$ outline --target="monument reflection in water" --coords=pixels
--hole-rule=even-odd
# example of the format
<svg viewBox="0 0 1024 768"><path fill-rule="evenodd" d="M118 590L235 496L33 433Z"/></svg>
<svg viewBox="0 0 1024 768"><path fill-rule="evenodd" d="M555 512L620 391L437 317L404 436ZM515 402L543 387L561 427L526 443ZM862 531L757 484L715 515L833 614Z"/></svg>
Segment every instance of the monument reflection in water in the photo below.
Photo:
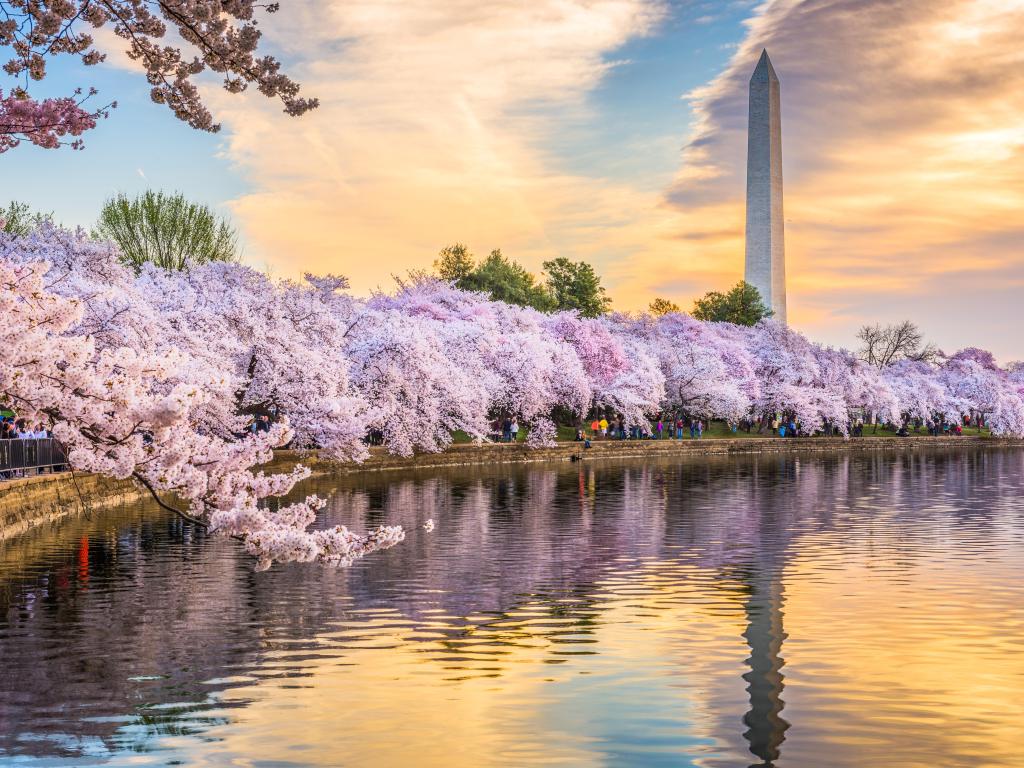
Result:
<svg viewBox="0 0 1024 768"><path fill-rule="evenodd" d="M387 520L415 528L429 517L438 522L435 533L414 532L405 544L345 571L291 565L258 574L231 541L208 540L186 525L140 505L0 544L0 763L136 764L411 765L587 765L816 766L1019 765L1019 691L1024 679L1024 556L1024 450L990 450L869 455L744 457L533 467L313 480L297 492L331 495L326 518L363 528Z"/></svg>

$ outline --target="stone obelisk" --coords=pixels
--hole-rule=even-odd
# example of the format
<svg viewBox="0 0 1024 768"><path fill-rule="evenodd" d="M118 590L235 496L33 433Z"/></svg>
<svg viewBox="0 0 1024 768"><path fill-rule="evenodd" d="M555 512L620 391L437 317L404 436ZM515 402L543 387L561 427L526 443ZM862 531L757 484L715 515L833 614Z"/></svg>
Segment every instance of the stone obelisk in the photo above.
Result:
<svg viewBox="0 0 1024 768"><path fill-rule="evenodd" d="M765 303L774 313L773 317L783 323L787 322L786 301L781 126L780 101L780 83L767 52L763 51L749 83L745 280L758 289Z"/></svg>

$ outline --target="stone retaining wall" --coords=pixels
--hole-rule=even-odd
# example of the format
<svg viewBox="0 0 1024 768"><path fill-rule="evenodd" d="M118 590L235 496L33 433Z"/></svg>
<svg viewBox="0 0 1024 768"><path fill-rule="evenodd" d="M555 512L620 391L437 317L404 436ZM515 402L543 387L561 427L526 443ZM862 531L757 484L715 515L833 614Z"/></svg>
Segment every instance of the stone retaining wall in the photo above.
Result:
<svg viewBox="0 0 1024 768"><path fill-rule="evenodd" d="M300 462L310 467L315 474L370 472L452 466L497 465L514 463L580 460L584 461L611 460L620 458L798 452L871 451L899 451L954 447L1001 446L1024 446L1024 440L1007 440L976 436L942 437L917 436L901 438L865 436L848 440L840 438L749 438L693 440L616 440L594 441L590 450L577 443L563 443L551 448L529 449L521 444L462 444L452 446L443 453L425 453L407 457L391 455L381 448L372 448L368 459L361 464L339 463L322 459L314 452L278 451L269 468L284 469Z"/></svg>
<svg viewBox="0 0 1024 768"><path fill-rule="evenodd" d="M427 468L579 460L587 462L625 458L797 452L880 451L912 451L939 448L989 446L1024 446L1024 440L1005 440L981 437L866 437L847 440L836 438L756 438L642 441L595 441L590 449L583 449L581 444L567 443L548 448L530 450L521 444L459 444L440 454L420 454L409 457L394 456L377 447L371 448L369 458L361 464L339 463L322 459L314 452L279 451L266 470L288 470L299 461L310 467L316 475L422 469ZM55 522L71 514L100 509L145 498L148 494L128 480L116 480L96 475L66 472L4 481L0 481L0 541L36 526Z"/></svg>
<svg viewBox="0 0 1024 768"><path fill-rule="evenodd" d="M118 480L93 474L61 472L0 481L0 540L14 536L36 526L54 523L69 515L92 511L143 498L145 492L138 488L129 480Z"/></svg>

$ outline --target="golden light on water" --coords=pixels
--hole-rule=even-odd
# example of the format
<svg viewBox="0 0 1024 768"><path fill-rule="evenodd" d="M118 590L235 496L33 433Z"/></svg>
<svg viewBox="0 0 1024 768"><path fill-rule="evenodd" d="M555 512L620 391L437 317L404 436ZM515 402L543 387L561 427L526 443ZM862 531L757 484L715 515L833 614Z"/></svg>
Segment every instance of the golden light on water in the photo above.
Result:
<svg viewBox="0 0 1024 768"><path fill-rule="evenodd" d="M246 703L232 712L231 738L188 749L197 765L221 765L239 754L321 765L420 765L607 764L607 737L618 736L614 723L650 715L662 730L697 744L695 765L726 766L747 758L741 714L750 707L741 673L752 651L745 640L747 590L739 582L703 595L703 586L718 575L680 569L677 563L651 560L625 565L622 572L592 587L597 600L591 607L569 600L563 617L551 603L525 603L500 616L429 616L415 623L393 610L353 616L351 625L317 636L323 652L278 650L254 674L261 684L231 689L224 701ZM932 588L943 581L942 565L904 569L873 562L836 563L802 574L799 557L782 578L775 606L788 637L781 645L783 684L781 717L792 726L775 736L788 765L817 765L827 752L830 766L893 765L1014 765L1017 755L1019 682L1024 678L1024 658L1017 647L1022 617L1005 614L1001 600L989 606L976 599L1007 573L1012 563L983 564L964 578L954 592ZM295 656L303 656L303 677L272 678L277 670L295 672ZM903 600L886 589L898 569ZM345 733L336 732L341 711Z"/></svg>
<svg viewBox="0 0 1024 768"><path fill-rule="evenodd" d="M1024 619L1019 610L1007 610L1005 581L1018 565L1004 556L981 553L951 582L947 564L935 559L910 562L894 557L846 563L786 588L785 624L792 640L786 644L786 715L797 725L788 732L784 754L798 764L810 764L821 751L821 732L799 724L828 717L829 740L856 749L836 752L831 765L1014 765L1019 759L1019 689L1024 677L1024 655L1019 652ZM899 731L899 741L881 735Z"/></svg>
<svg viewBox="0 0 1024 768"><path fill-rule="evenodd" d="M603 698L619 699L624 709L643 708L633 698L643 689L667 732L685 730L672 719L679 716L710 749L717 744L715 706L731 705L741 712L747 698L739 675L721 681L722 672L740 667L747 651L742 638L744 625L737 593L723 592L713 603L694 599L694 588L658 574L673 566L650 560L636 573L628 572L594 589L605 593L598 606L567 599L562 614L557 603L526 602L500 615L458 617L439 614L414 623L395 610L355 616L350 626L317 636L324 653L296 652L308 658L305 677L263 682L257 690L244 686L228 692L225 701L247 701L243 709L232 710L232 738L188 750L197 765L222 765L234 755L258 755L267 760L293 761L296 740L306 745L300 760L312 765L335 765L343 757L345 765L499 765L532 764L599 765L605 760L601 725L614 727L616 711L601 711ZM255 673L270 678L278 664L272 659ZM277 654L285 669L295 668L286 649ZM337 734L339 711L344 712L345 734Z"/></svg>

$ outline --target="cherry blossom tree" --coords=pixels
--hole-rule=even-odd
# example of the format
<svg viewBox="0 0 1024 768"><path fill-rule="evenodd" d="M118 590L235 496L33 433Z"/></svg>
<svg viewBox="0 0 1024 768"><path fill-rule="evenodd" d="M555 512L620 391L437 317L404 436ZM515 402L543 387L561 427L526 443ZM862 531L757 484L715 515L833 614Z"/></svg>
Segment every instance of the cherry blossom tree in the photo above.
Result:
<svg viewBox="0 0 1024 768"><path fill-rule="evenodd" d="M664 397L664 378L657 359L643 339L633 333L634 321L623 315L614 315L595 319L585 318L574 312L559 312L548 317L543 324L544 330L552 335L557 342L568 345L578 359L591 393L588 406L577 411L582 416L593 408L609 409L621 415L627 426L649 427L648 417L659 409ZM584 389L581 385L578 391L582 394Z"/></svg>
<svg viewBox="0 0 1024 768"><path fill-rule="evenodd" d="M814 345L801 334L784 325L772 320L764 320L748 331L748 347L760 385L760 395L754 402L755 412L759 414L789 413L793 415L801 431L810 435L822 428L826 420L844 429L848 416L848 409L844 399L833 389L824 385L828 379L822 376Z"/></svg>
<svg viewBox="0 0 1024 768"><path fill-rule="evenodd" d="M1024 399L1015 383L1004 370L1000 369L991 353L977 348L968 348L943 361L938 372L938 379L944 386L951 403L955 404L958 416L965 416L972 413L982 415L994 435L1024 435Z"/></svg>
<svg viewBox="0 0 1024 768"><path fill-rule="evenodd" d="M926 422L936 419L954 419L959 413L957 406L951 402L946 389L938 378L936 366L928 362L905 359L888 366L881 371L882 380L889 386L897 400L900 413L907 419L919 419Z"/></svg>
<svg viewBox="0 0 1024 768"><path fill-rule="evenodd" d="M533 309L487 300L483 295L459 290L446 283L428 278L405 285L394 296L378 295L367 304L370 311L391 311L409 320L423 333L433 333L443 360L411 375L414 380L400 390L413 393L419 387L448 387L456 389L438 402L452 409L446 416L443 407L422 408L419 418L422 425L441 424L441 432L455 424L480 440L487 432L487 423L492 412L517 417L529 425L531 445L550 444L556 431L549 415L558 406L580 414L588 409L593 395L583 365L573 349L546 329L547 316ZM350 341L349 355L357 365L367 356ZM363 320L358 320L351 337L361 339ZM460 376L467 378L467 384L459 384ZM409 412L398 403L397 410Z"/></svg>
<svg viewBox="0 0 1024 768"><path fill-rule="evenodd" d="M337 292L345 292L347 284L323 279L304 283L276 282L250 268L230 263L208 263L177 274L153 267L145 268L137 283L168 328L166 337L179 347L188 347L192 357L229 373L230 392L223 393L232 413L242 415L286 415L293 429L293 446L321 448L330 458L353 460L365 456L363 441L369 423L368 404L350 384L349 361L338 342L347 330L342 320L330 310Z"/></svg>
<svg viewBox="0 0 1024 768"><path fill-rule="evenodd" d="M38 100L30 98L22 91L18 90L5 96L0 88L0 154L7 151L26 141L46 149L53 149L65 144L74 149L83 149L82 134L95 127L99 119L107 117L114 104L91 110L86 104L95 91L83 97L79 89L71 96Z"/></svg>
<svg viewBox="0 0 1024 768"><path fill-rule="evenodd" d="M706 418L720 418L734 422L747 415L753 405L744 385L744 377L734 375L735 369L729 369L745 356L745 349L725 349L733 345L731 339L716 332L711 323L704 323L686 314L672 313L664 316L647 329L647 341L658 357L665 380L666 401L671 410L679 409L691 415Z"/></svg>
<svg viewBox="0 0 1024 768"><path fill-rule="evenodd" d="M1011 419L1008 414L1001 416L1007 429L1007 434L1019 435L1024 433L1024 362L1014 362L1007 367L1006 376L1006 383L1010 390L1016 397L1015 404L1009 406L1016 409L1017 418Z"/></svg>
<svg viewBox="0 0 1024 768"><path fill-rule="evenodd" d="M612 378L595 385L595 403L618 412L622 415L627 427L635 426L650 427L648 419L662 409L666 396L665 376L654 349L642 337L631 334L628 329L629 324L624 324L620 315L606 319L602 318L594 322L608 325L621 349L626 364L616 371Z"/></svg>
<svg viewBox="0 0 1024 768"><path fill-rule="evenodd" d="M1007 380L1022 394L1024 394L1024 361L1017 361L1010 363L1007 367Z"/></svg>
<svg viewBox="0 0 1024 768"><path fill-rule="evenodd" d="M902 414L899 401L891 386L880 374L878 369L859 359L851 351L827 347L815 346L814 351L818 363L819 381L823 389L829 392L828 401L834 410L829 422L842 434L847 434L851 411L858 409L864 413L871 413L884 422L898 422Z"/></svg>
<svg viewBox="0 0 1024 768"><path fill-rule="evenodd" d="M352 363L352 384L371 405L369 425L382 432L385 443L393 453L410 456L415 450L439 451L451 445L453 432L460 429L481 440L485 435L488 394L487 379L472 375L477 370L473 356L450 357L448 352L459 345L451 336L456 330L441 323L408 316L395 308L378 303L360 313L345 339L344 348Z"/></svg>
<svg viewBox="0 0 1024 768"><path fill-rule="evenodd" d="M66 448L72 468L134 480L149 491L159 504L194 522L240 539L262 568L276 562L319 560L340 565L401 540L405 532L385 525L361 537L343 527L308 531L322 502L314 497L275 509L259 503L262 498L283 496L309 473L302 465L286 473L268 474L255 468L270 461L272 448L288 443L294 433L285 418L264 433L245 435L245 416L236 412L231 369L177 348L161 323L150 324L144 338L127 318L151 319L159 312L146 305L143 291L121 293L129 284L113 259L104 260L104 246L89 243L82 235L44 227L27 238L0 236L0 341L6 350L0 368L0 400L28 421L46 420ZM104 288L72 267L80 250L81 263L108 270L114 285ZM53 273L44 255L51 255L62 268ZM185 504L169 503L171 493Z"/></svg>
<svg viewBox="0 0 1024 768"><path fill-rule="evenodd" d="M275 58L256 54L262 34L257 17L259 10L271 15L279 9L279 3L262 3L255 0L162 0L158 4L131 0L0 0L0 45L12 50L3 71L19 80L19 85L0 100L0 153L25 140L49 149L62 145L66 136L76 137L70 145L81 148L80 136L117 104L91 110L84 101L96 93L91 88L84 99L81 89L66 97L36 100L29 95L29 84L46 78L48 60L60 55L75 57L83 66L94 66L107 57L96 45L91 30L107 28L126 43L127 55L143 68L153 102L167 106L177 118L200 130L215 132L220 128L203 102L194 81L207 70L222 75L224 90L239 94L251 85L264 95L281 101L288 115L300 115L318 105L317 100L299 96L300 86L281 72L281 65ZM184 42L185 48L168 43L168 37Z"/></svg>
<svg viewBox="0 0 1024 768"><path fill-rule="evenodd" d="M768 319L753 327L699 321L686 315L581 317L572 311L552 314L505 304L431 278L411 280L392 293L356 298L343 278L306 276L302 282L275 280L241 264L209 263L172 271L145 264L137 274L123 265L114 246L44 222L27 234L0 233L0 402L28 420L45 420L66 447L73 468L136 481L161 504L190 520L239 539L262 568L277 562L317 560L341 565L402 540L403 530L384 526L360 536L345 528L312 529L322 502L314 497L283 506L266 500L288 494L309 472L300 465L285 473L261 471L276 447L318 448L333 458L361 461L368 429L382 432L386 449L399 454L445 449L458 429L483 442L493 416L515 416L530 427L530 445L547 445L555 438L555 416L569 414L576 420L595 407L613 409L630 425L645 425L647 418L668 408L730 421L782 413L796 420L803 435L834 429L845 434L853 409L866 409L889 421L984 415L994 435L1024 436L1024 366L999 367L990 353L972 347L937 363L904 360L877 370L846 351L816 344L790 328ZM252 416L273 414L269 431L248 432Z"/></svg>

